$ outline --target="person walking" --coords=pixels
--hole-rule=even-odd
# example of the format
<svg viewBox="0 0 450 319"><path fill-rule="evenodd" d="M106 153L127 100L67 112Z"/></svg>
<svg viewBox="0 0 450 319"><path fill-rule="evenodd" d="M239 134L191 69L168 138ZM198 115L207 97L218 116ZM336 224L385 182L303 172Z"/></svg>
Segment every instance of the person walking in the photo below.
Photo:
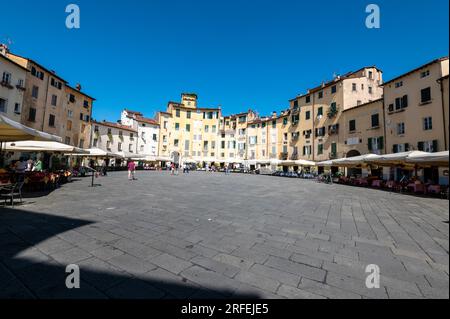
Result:
<svg viewBox="0 0 450 319"><path fill-rule="evenodd" d="M103 176L107 176L107 163L105 159L104 159L102 163L102 174Z"/></svg>
<svg viewBox="0 0 450 319"><path fill-rule="evenodd" d="M135 169L136 167L134 161L131 161L131 159L128 163L128 177L129 181L134 180L136 180L135 175Z"/></svg>

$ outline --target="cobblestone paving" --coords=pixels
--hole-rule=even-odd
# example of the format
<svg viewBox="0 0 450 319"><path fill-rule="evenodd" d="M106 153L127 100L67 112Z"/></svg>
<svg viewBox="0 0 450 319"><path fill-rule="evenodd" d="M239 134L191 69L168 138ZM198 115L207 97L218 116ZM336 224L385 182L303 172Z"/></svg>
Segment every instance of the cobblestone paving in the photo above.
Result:
<svg viewBox="0 0 450 319"><path fill-rule="evenodd" d="M88 178L75 181L41 197L27 198L22 206L0 208L0 298L293 298L449 298L449 201L417 197L349 186L320 184L313 181L264 176L194 172L187 175L171 176L166 172L137 172L138 181L128 181L123 171L95 180L102 186L90 187ZM81 289L67 289L65 285L65 267L69 264L80 265ZM381 271L381 288L366 289L367 264L377 264Z"/></svg>

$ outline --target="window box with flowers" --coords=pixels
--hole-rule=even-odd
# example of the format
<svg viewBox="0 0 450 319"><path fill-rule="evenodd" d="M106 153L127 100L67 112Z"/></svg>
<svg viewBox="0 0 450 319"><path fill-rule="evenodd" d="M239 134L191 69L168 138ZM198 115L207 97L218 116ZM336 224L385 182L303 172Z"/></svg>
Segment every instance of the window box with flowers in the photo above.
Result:
<svg viewBox="0 0 450 319"><path fill-rule="evenodd" d="M331 119L333 118L338 114L339 108L337 107L335 102L333 102L328 109L327 114L328 118Z"/></svg>

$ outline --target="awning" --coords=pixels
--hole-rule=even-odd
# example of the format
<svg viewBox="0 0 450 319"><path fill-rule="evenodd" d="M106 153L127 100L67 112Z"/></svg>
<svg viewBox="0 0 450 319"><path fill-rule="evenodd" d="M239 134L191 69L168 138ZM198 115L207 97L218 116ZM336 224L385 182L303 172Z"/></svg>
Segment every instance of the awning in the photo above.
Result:
<svg viewBox="0 0 450 319"><path fill-rule="evenodd" d="M18 151L39 152L62 152L68 154L88 154L88 152L80 148L53 141L19 141L17 142L10 142L6 143L5 149L9 151Z"/></svg>
<svg viewBox="0 0 450 319"><path fill-rule="evenodd" d="M62 138L57 136L39 131L12 120L3 115L0 115L0 142L5 142L28 141L50 141L61 142Z"/></svg>

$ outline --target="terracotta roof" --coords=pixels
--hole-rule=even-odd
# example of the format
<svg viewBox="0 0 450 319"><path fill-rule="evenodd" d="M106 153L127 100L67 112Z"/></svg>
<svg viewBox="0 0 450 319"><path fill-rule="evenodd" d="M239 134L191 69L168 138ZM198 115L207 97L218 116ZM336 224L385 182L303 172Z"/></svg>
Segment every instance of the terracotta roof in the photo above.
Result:
<svg viewBox="0 0 450 319"><path fill-rule="evenodd" d="M0 57L4 59L18 67L28 72L29 72L29 70L16 62L1 54L0 53Z"/></svg>
<svg viewBox="0 0 450 319"><path fill-rule="evenodd" d="M357 108L363 107L368 105L376 103L380 101L382 101L385 99L381 98L380 99L374 100L369 102L354 106L350 108L343 110L343 112L345 112L356 109Z"/></svg>
<svg viewBox="0 0 450 319"><path fill-rule="evenodd" d="M196 108L198 110L209 111L207 110L212 111L219 111L222 109L218 108L209 108L200 107Z"/></svg>
<svg viewBox="0 0 450 319"><path fill-rule="evenodd" d="M66 87L76 92L89 98L93 100L94 102L96 99L88 95L87 94L80 91L73 87L72 87L66 83Z"/></svg>
<svg viewBox="0 0 450 319"><path fill-rule="evenodd" d="M154 119L146 118L141 116L137 116L136 119L139 122L147 123L148 124L155 125L159 126L159 123Z"/></svg>
<svg viewBox="0 0 450 319"><path fill-rule="evenodd" d="M18 55L19 54L8 53L8 55L12 55L20 58L25 59L31 62L48 73L50 73L50 75L55 77L64 82L65 85L67 83L67 81L58 75L54 72L50 70L33 60L29 58Z"/></svg>
<svg viewBox="0 0 450 319"><path fill-rule="evenodd" d="M446 57L442 57L437 59L435 59L427 63L409 71L394 78L388 81L383 83L382 86L384 86L397 80L415 72L419 70L435 63L441 62L447 60L448 60L449 57L447 55Z"/></svg>
<svg viewBox="0 0 450 319"><path fill-rule="evenodd" d="M159 111L158 113L165 114L171 116L172 116L172 114L168 112L163 111Z"/></svg>
<svg viewBox="0 0 450 319"><path fill-rule="evenodd" d="M381 72L381 70L375 66L366 66L354 71L352 71L340 76L335 78L335 79L325 82L322 84L311 89L308 89L308 92L304 94L301 94L292 99L289 100L289 102L296 100L299 98L309 95L322 90L350 77L355 74L365 69L371 68L375 68L377 70Z"/></svg>
<svg viewBox="0 0 450 319"><path fill-rule="evenodd" d="M124 130L130 131L132 132L136 132L137 134L137 131L131 127L123 125L116 123L109 122L105 121L100 122L96 121L93 121L91 122L97 125L101 125L105 126L119 129Z"/></svg>
<svg viewBox="0 0 450 319"><path fill-rule="evenodd" d="M123 109L128 113L133 115L137 115L142 116L143 114L141 112L129 110L127 109Z"/></svg>

